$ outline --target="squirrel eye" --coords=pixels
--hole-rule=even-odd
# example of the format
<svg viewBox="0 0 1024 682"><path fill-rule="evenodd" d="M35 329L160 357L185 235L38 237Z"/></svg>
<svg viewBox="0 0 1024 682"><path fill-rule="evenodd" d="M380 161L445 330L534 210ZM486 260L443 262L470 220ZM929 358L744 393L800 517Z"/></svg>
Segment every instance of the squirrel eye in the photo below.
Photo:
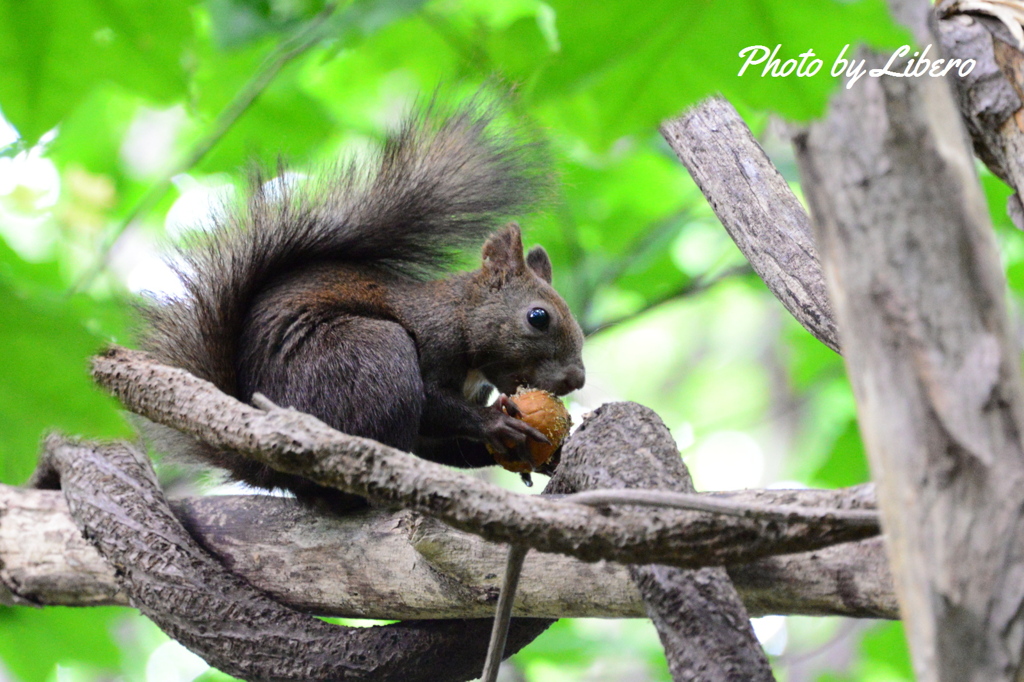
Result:
<svg viewBox="0 0 1024 682"><path fill-rule="evenodd" d="M531 326L541 331L545 331L549 327L550 321L550 315L544 308L536 307L530 310L527 315L527 319Z"/></svg>

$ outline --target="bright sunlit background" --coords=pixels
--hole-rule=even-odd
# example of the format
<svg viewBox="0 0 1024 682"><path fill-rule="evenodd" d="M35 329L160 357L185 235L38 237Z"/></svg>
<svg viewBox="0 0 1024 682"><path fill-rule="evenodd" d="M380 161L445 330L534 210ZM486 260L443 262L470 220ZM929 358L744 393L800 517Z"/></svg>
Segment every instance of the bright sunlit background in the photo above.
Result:
<svg viewBox="0 0 1024 682"><path fill-rule="evenodd" d="M440 91L456 100L487 84L513 84L508 110L548 140L561 189L550 205L523 220L526 241L545 245L554 260L555 282L589 334L586 346L587 386L569 400L574 419L610 400L633 400L653 408L669 426L700 490L774 486L839 487L869 479L843 362L796 324L753 274L659 134L658 123L709 93L722 92L734 102L799 195L799 184L787 143L772 132L768 111L799 120L820 114L833 83L827 75L806 79L737 78L737 51L748 44L785 45L829 55L858 40L902 44L880 1L791 3L778 0L723 2L574 3L533 0L367 0L343 4L327 17L321 0L173 0L155 5L137 0L74 0L47 4L0 0L0 347L5 363L0 382L0 481L22 485L33 468L40 434L51 427L93 438L130 434L114 403L89 386L87 357L109 341L131 345L131 302L138 296L175 297L181 286L163 258L167 244L205 226L240 193L247 167L289 162L288 182L298 182L324 164L375 142L419 94ZM157 682L225 679L130 609L0 607L0 682L135 680ZM755 630L784 682L911 680L900 624L842 619L770 616L754 620ZM670 679L656 634L647 620L562 620L512 660L504 679L543 682ZM1024 292L1024 243L1005 218L1006 187L983 175L1015 297ZM476 473L528 493L516 475L490 470ZM236 492L205 478L183 489Z"/></svg>

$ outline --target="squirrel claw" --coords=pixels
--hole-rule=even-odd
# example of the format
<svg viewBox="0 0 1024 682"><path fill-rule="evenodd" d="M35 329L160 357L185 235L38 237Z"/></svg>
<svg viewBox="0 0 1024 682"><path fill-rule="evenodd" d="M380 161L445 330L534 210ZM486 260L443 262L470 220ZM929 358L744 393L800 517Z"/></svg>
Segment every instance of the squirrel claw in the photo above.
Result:
<svg viewBox="0 0 1024 682"><path fill-rule="evenodd" d="M524 445L527 439L550 445L551 441L545 434L521 419L523 413L510 399L506 394L501 394L491 407L495 413L488 419L490 423L487 428L488 435L490 440L502 439L512 441L516 446ZM510 449L506 444L506 449Z"/></svg>
<svg viewBox="0 0 1024 682"><path fill-rule="evenodd" d="M522 417L522 413L518 406L515 404L507 394L502 393L498 397L495 403L495 405L498 409L503 411L511 417L519 419Z"/></svg>

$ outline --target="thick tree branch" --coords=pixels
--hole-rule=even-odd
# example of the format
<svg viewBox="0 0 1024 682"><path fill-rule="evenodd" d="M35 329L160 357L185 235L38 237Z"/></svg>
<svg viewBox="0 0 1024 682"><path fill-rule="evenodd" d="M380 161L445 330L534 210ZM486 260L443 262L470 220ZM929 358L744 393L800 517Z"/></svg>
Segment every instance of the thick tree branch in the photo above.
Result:
<svg viewBox="0 0 1024 682"><path fill-rule="evenodd" d="M682 115L663 124L661 133L690 173L727 231L769 289L811 334L838 352L839 342L806 211L732 106L722 98L709 98Z"/></svg>
<svg viewBox="0 0 1024 682"><path fill-rule="evenodd" d="M803 551L875 535L878 531L821 513L793 518L791 523L677 511L597 510L572 503L516 494L370 440L349 436L331 429L311 416L283 408L266 412L240 403L186 372L154 363L145 353L116 348L94 359L93 376L134 412L192 434L216 446L234 449L275 468L376 501L430 514L452 526L498 542L518 541L541 551L565 553L586 560L608 559L625 562L656 562L683 567L748 562L763 556Z"/></svg>
<svg viewBox="0 0 1024 682"><path fill-rule="evenodd" d="M229 571L196 543L172 512L144 455L123 443L92 447L51 436L48 440L33 482L44 487L60 486L79 531L94 544L108 564L115 568L119 585L129 596L129 603L154 621L162 630L224 672L249 680L286 681L345 680L462 682L478 675L486 648L488 627L487 620L412 621L371 628L338 628L279 604ZM517 650L546 628L550 621L517 618L509 638L509 654Z"/></svg>
<svg viewBox="0 0 1024 682"><path fill-rule="evenodd" d="M716 567L688 570L656 564L634 565L628 567L630 576L642 595L647 613L657 628L673 679L717 682L774 680L770 665L754 634L746 611L724 568ZM651 411L628 402L603 406L601 418L587 420L565 447L562 461L571 465L561 469L548 486L551 492L572 492L597 489L641 489L644 493L657 494L662 488L693 494L693 485L674 440L662 421Z"/></svg>
<svg viewBox="0 0 1024 682"><path fill-rule="evenodd" d="M60 488L79 531L94 544L135 606L174 638L223 671L252 680L467 680L475 674L482 654L479 621L411 621L363 630L333 627L279 604L231 572L200 546L173 513L158 486L146 456L126 444L88 445L50 436L31 484L40 488ZM770 667L752 632L746 612L723 567L689 571L654 565L630 567L629 571L664 641L670 665L677 677L727 681L737 679L772 679ZM678 487L692 489L670 433L654 413L633 403L609 405L585 423L566 447L560 471L551 481L548 492L572 492L594 486L623 487L658 485L678 479ZM511 624L508 653L513 653L545 628L548 621L516 618Z"/></svg>
<svg viewBox="0 0 1024 682"><path fill-rule="evenodd" d="M665 122L661 132L693 177L727 231L774 294L802 325L829 347L839 350L838 336L812 234L810 217L732 106L722 98L708 98L678 118ZM973 141L975 151L988 167L1017 191L1008 208L1018 227L1024 228L1024 208L1018 198L1024 186L1024 112L1020 105L1024 91L1024 59L1000 24L989 18L948 13L955 0L945 0L938 7L937 36L945 56L976 60L978 65L966 78L953 79L962 116Z"/></svg>
<svg viewBox="0 0 1024 682"><path fill-rule="evenodd" d="M937 11L944 18L936 22L936 35L946 56L975 59L977 65L967 77L953 79L962 118L971 137L976 154L985 162L989 169L1016 190L1017 195L1011 201L1014 208L1020 208L1019 196L1024 186L1024 116L1021 112L1021 94L1024 89L1024 58L1006 29L992 18L950 13L956 11L956 3L948 0L939 4ZM1021 214L1011 211L1011 217L1019 218ZM1017 227L1024 227L1019 219Z"/></svg>
<svg viewBox="0 0 1024 682"><path fill-rule="evenodd" d="M287 606L319 615L382 619L481 618L491 615L506 551L504 546L490 543L415 512L368 511L343 517L325 517L287 498L263 496L225 496L171 500L172 510L201 545L248 582ZM0 486L0 602L82 606L127 603L111 569L75 527L62 496L58 492ZM880 537L806 553L767 558L727 568L750 614L836 615L866 618L897 618L896 602ZM639 596L622 565L603 561L588 563L558 554L530 552L513 615L532 617L644 617ZM792 504L798 497L808 506L837 506L839 497L870 500L868 487L832 491L762 491L741 491L728 495L738 502ZM380 570L389 566L402 566L400 571Z"/></svg>

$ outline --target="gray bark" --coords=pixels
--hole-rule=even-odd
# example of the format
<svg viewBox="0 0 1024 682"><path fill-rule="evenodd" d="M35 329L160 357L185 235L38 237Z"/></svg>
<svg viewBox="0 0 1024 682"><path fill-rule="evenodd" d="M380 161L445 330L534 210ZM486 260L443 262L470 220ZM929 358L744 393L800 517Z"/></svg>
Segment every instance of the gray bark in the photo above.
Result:
<svg viewBox="0 0 1024 682"><path fill-rule="evenodd" d="M78 528L115 570L118 582L132 604L168 634L220 670L247 680L373 680L377 682L462 681L478 676L486 651L490 626L489 620L411 621L370 628L340 628L282 606L229 571L196 543L172 512L158 486L146 456L125 444L88 446L50 436L33 483L46 488L59 485ZM515 619L509 636L508 655L515 652L547 627L551 621L539 619Z"/></svg>
<svg viewBox="0 0 1024 682"><path fill-rule="evenodd" d="M629 573L643 597L647 612L659 634L673 679L706 682L729 682L775 680L770 665L754 634L746 611L724 568L710 567L692 570L653 564L629 566ZM621 488L668 489L693 493L692 482L669 431L653 412L634 404L621 403L601 406L566 445L562 460L572 464L559 471L549 487L553 492L573 492L589 489L617 489Z"/></svg>
<svg viewBox="0 0 1024 682"><path fill-rule="evenodd" d="M731 128L739 119L727 104L712 101L682 120L665 125L665 136L675 144L692 145L701 142L690 156L680 155L691 168L719 216L770 287L796 316L820 339L835 350L839 347L835 332L835 323L823 292L821 274L813 244L807 238L808 221L798 203L764 156L745 145L750 142L759 151L742 122L738 128ZM948 431L946 445L951 442L962 450L946 452L947 458L957 463L938 469L937 479L943 481L939 488L945 486L967 495L972 503L993 493L997 495L1017 485L1019 479L1015 473L1009 481L998 481L994 488L979 492L977 481L958 485L949 482L967 470L967 477L979 477L976 459L982 461L981 471L993 466L970 447L977 444L969 440L964 441L965 434L976 436L979 432L975 426L964 426L970 420L951 413L949 404L970 403L977 409L978 393L988 388L989 403L985 403L984 409L1001 416L1010 431L1017 427L1019 398L1006 396L1016 391L1016 376L1004 376L1005 361L991 361L991 355L999 355L1001 340L997 339L994 354L988 338L962 352L963 362L956 367L960 375L968 374L972 364L996 374L996 380L987 375L972 383L961 376L956 376L952 387L936 388L949 376L941 376L936 380L934 374L943 374L942 358L935 358L934 339L925 338L932 329L919 329L921 320L904 314L903 301L897 301L895 315L891 307L885 313L904 326L897 332L891 332L888 341L894 344L893 337L904 333L904 351L925 369L916 368L921 383L932 382L923 389L933 404L929 407L937 413L932 415ZM970 98L971 91L961 89L961 105L982 112L991 118L978 117L982 124L972 127L976 147L993 169L1016 186L1016 178L1021 176L1012 164L1024 156L1019 153L1019 144L1008 135L1018 123L1013 119L991 115L1002 106L991 96ZM993 623L955 622L944 631L939 623L938 641L949 650L962 653L963 640L955 639L965 633L987 636L986 629L994 630L1001 626L1007 630L1006 636L995 644L989 639L968 650L961 667L947 668L949 679L957 679L957 674L966 674L974 663L992 653L985 647L997 646L997 654L993 658L1005 661L1019 660L1018 624L1015 614L996 613L992 618ZM429 500L415 499L413 506L436 514L459 527L472 527L486 537L508 539L501 532L481 527L493 525L490 514L457 508L449 497L432 506ZM976 597L979 589L970 589L964 584L955 584L950 593L941 593L942 598L948 600L939 605L938 612L949 621L951 612L959 618L974 618L979 611L970 612L963 604ZM408 491L383 491L375 486L383 485L382 480L369 476L361 479L357 473L343 473L338 482L345 488L380 492L380 499L395 501L393 495L403 496ZM884 615L891 614L848 588L839 587L823 594L827 596L842 592L848 597L850 608L875 609L874 613ZM285 467L306 468L310 463L299 461L310 453L294 443L282 446L280 451ZM553 541L549 538L538 541L538 547L547 542L569 545L569 551L589 559L602 554L597 546L581 549L568 538L572 532L561 529L561 536ZM986 528L985 536L996 536L1016 543L1019 538L1012 537L1010 516L1004 507L994 529ZM767 567L787 560L791 557L775 557L746 566L748 576L762 579L773 574L773 569ZM929 501L931 528L940 528L933 524L940 511L950 511L950 504L947 498L945 507L937 501ZM814 555L839 554L846 547L879 546L876 540L850 545L838 546L823 550ZM664 544L663 535L640 540L635 532L627 542ZM982 290L982 307L999 308L991 299L991 291ZM968 258L968 264L982 271L979 279L984 282L991 274L984 271L990 264L979 266ZM310 442L303 437L310 435L301 428L296 432L286 430L286 438L297 435L306 445ZM860 575L843 556L840 572L849 568L849 575ZM629 526L630 512L616 512L615 517ZM986 572L981 583L999 582L998 577ZM995 141L984 140L984 134L991 136L993 121L998 129ZM991 439L983 442L980 449L986 452L994 447ZM1012 64L1013 54L1003 57L1000 66L1005 69L1008 62ZM744 567L732 567L732 576L743 576ZM518 510L512 515L521 518L535 510ZM1014 562L1013 550L1007 549L1006 562ZM993 316L987 312L982 317L982 323L990 323ZM970 533L960 528L960 539L966 539ZM907 458L917 462L918 453L911 453ZM731 560L716 554L715 562ZM399 473L399 489L404 478L406 471ZM838 586L847 578L837 577L834 584ZM985 499L993 507L1000 507L997 501ZM130 392L132 388L121 385L118 390ZM869 561L863 565L877 569L877 565ZM181 414L174 414L169 419L182 419ZM969 521L967 525L973 533L976 529ZM885 299L891 293L883 286ZM940 316L940 323L948 323L948 319ZM948 138L939 145L945 150ZM542 513L552 511L542 507L538 510ZM949 175L963 174L955 169ZM945 374L958 374L945 368ZM926 319L922 324L926 326L933 321ZM502 502L491 498L486 503ZM991 336L999 337L998 328ZM935 435L928 431L926 440ZM975 679L992 679L982 675ZM458 534L448 533L446 537L453 537ZM948 350L943 346L939 355ZM799 564L789 564L787 570ZM951 570L950 576L960 575ZM947 556L953 552L946 547ZM999 365L992 371L991 364ZM142 396L143 403L150 398ZM697 562L691 558L683 561ZM937 412L941 407L946 413ZM199 431L207 427L199 425ZM1019 543L1005 546L1016 547ZM980 146L979 139L986 143ZM989 417L998 422L998 417ZM916 242L910 246L918 247Z"/></svg>
<svg viewBox="0 0 1024 682"><path fill-rule="evenodd" d="M125 444L87 445L50 436L32 484L41 488L60 487L79 532L93 543L114 573L129 602L174 638L222 671L251 680L467 680L478 672L486 637L485 621L413 621L367 629L335 628L277 603L233 573L201 547L172 512L144 455ZM659 627L675 680L772 679L770 667L750 628L748 617L723 567L694 571L648 566L629 569L649 612ZM675 481L676 487L693 489L668 431L653 412L635 405L617 403L597 410L567 444L560 469L549 485L549 492L570 492L595 487L644 487ZM505 654L512 654L550 624L539 619L513 619Z"/></svg>
<svg viewBox="0 0 1024 682"><path fill-rule="evenodd" d="M662 134L689 172L732 239L770 290L799 322L827 346L838 352L839 341L806 211L732 106L722 98L711 97L682 115L662 124Z"/></svg>
<svg viewBox="0 0 1024 682"><path fill-rule="evenodd" d="M878 488L900 602L919 680L991 681L1019 679L1024 638L1024 525L1021 520L1024 461L1020 436L1024 418L1017 353L1009 338L1005 309L1005 286L984 204L954 100L945 81L926 78L865 78L835 98L826 121L813 125L797 145L805 191L814 214L818 241L858 405L861 426ZM875 57L869 66L882 67L886 58Z"/></svg>
<svg viewBox="0 0 1024 682"><path fill-rule="evenodd" d="M967 77L953 79L954 90L963 120L971 137L975 152L993 172L1020 193L1024 179L1024 121L1021 117L1021 96L1024 59L1006 29L995 19L964 15L950 15L936 22L936 35L944 53L951 56L974 59L977 65ZM947 0L937 10L942 17L951 3Z"/></svg>
<svg viewBox="0 0 1024 682"><path fill-rule="evenodd" d="M381 619L482 618L491 614L507 549L414 512L373 510L341 517L323 516L287 498L263 496L222 496L170 500L171 508L200 545L247 582L289 607L318 615ZM74 605L127 605L127 597L117 586L114 571L76 528L60 492L0 486L0 604ZM865 618L899 618L881 538L874 538L809 552L762 559L727 568L750 614L834 615ZM559 554L531 552L527 557L513 615L529 617L644 617L643 604L623 565L604 561L588 563ZM835 491L795 490L740 491L729 498L770 505L839 506L841 499L872 499L869 486ZM398 565L402 570L381 570Z"/></svg>
<svg viewBox="0 0 1024 682"><path fill-rule="evenodd" d="M909 79L928 91L899 100L888 85L880 97L877 84L866 78L834 106L832 129L819 124L805 156L805 190L836 247L831 254L834 297L844 296L844 349L853 337L879 341L864 352L874 361L882 357L879 344L894 352L888 363L872 364L857 381L862 414L870 412L890 430L864 424L873 431L873 469L889 490L888 529L903 548L893 564L902 572L911 643L922 679L1012 679L1020 667L1019 564L1019 403L1013 346L1007 342L1002 300L1004 288L968 158L963 155L957 116L949 111L948 96L923 79ZM1015 223L1024 229L1019 195L1024 174L1024 119L1021 108L1024 60L1003 28L988 18L955 16L936 22L945 57L975 58L979 65L967 79L954 79L962 116L980 159L1018 191L1007 208ZM689 168L731 234L744 231L748 220L767 225L769 243L787 243L800 219L789 216L790 194L780 183L759 183L757 192L746 191L763 155L732 109L711 100L666 128L666 137ZM797 248L788 250L811 288L823 279L815 258ZM786 305L801 323L822 339L818 320L799 305ZM903 15L920 35L928 23L919 7L902 7ZM754 264L765 259L760 248L747 246L743 235L734 239ZM756 209L751 217L740 213L763 204L779 206L781 221ZM863 86L871 89L870 103L856 104ZM962 329L952 331L960 314L965 315ZM845 331L856 320L861 330Z"/></svg>

